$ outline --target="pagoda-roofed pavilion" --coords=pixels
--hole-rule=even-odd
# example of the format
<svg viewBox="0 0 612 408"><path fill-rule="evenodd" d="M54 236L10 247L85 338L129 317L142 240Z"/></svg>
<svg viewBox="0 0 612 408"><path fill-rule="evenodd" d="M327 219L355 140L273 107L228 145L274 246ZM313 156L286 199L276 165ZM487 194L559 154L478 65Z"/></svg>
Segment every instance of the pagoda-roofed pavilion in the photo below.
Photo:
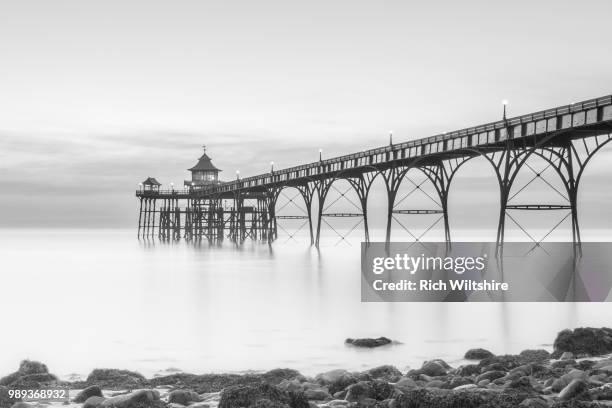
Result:
<svg viewBox="0 0 612 408"><path fill-rule="evenodd" d="M222 170L218 169L212 162L210 157L206 153L206 146L203 146L204 151L202 155L199 159L196 165L189 169L192 175L191 181L187 180L183 184L192 187L198 187L219 184L219 174Z"/></svg>
<svg viewBox="0 0 612 408"><path fill-rule="evenodd" d="M142 186L144 191L159 192L160 187L161 183L156 180L156 178L152 177L148 177L146 180L141 183Z"/></svg>

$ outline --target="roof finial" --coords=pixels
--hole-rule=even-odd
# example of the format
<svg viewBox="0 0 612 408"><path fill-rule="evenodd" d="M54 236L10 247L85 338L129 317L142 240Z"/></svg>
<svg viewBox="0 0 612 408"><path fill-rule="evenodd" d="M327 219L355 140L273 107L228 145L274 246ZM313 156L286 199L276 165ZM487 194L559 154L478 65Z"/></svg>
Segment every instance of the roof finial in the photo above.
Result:
<svg viewBox="0 0 612 408"><path fill-rule="evenodd" d="M206 145L202 145L203 151L205 154L206 150Z"/></svg>

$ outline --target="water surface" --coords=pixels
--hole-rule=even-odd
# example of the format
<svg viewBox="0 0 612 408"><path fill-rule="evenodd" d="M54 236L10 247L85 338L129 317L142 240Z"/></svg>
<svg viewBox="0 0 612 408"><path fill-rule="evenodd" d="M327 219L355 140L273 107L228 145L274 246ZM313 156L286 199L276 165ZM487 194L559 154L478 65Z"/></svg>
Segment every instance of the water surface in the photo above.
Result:
<svg viewBox="0 0 612 408"><path fill-rule="evenodd" d="M382 364L392 364L401 369L419 366L423 360L439 356L456 365L467 348L486 347L496 353L516 353L526 348L549 347L558 331L567 327L610 325L608 303L361 303L360 296L359 245L326 245L319 252L301 240L264 245L247 241L241 248L228 243L219 248L182 242L167 244L151 241L137 241L134 230L0 230L0 254L2 261L0 308L4 335L0 337L0 373L13 372L22 358L40 359L61 377L74 373L85 375L96 366L138 370L149 377L171 367L195 373L226 372L291 367L309 375L335 368L361 370ZM374 350L361 350L343 345L346 337L377 337L383 335L403 343Z"/></svg>

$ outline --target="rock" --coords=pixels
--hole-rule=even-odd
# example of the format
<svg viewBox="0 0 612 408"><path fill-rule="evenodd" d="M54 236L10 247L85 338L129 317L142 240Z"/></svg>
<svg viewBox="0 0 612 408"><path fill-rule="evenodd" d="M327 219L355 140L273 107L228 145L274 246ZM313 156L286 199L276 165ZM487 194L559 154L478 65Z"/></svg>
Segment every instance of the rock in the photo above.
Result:
<svg viewBox="0 0 612 408"><path fill-rule="evenodd" d="M98 408L105 400L105 398L100 396L91 396L83 403L82 408Z"/></svg>
<svg viewBox="0 0 612 408"><path fill-rule="evenodd" d="M38 408L35 405L27 402L16 402L10 407L13 408Z"/></svg>
<svg viewBox="0 0 612 408"><path fill-rule="evenodd" d="M415 381L408 377L402 377L401 379L394 384L394 386L398 389L403 392L407 390L411 390L418 387L418 386Z"/></svg>
<svg viewBox="0 0 612 408"><path fill-rule="evenodd" d="M524 364L520 357L516 355L501 355L488 358L480 361L478 365L480 366L483 372L488 371L492 371L491 367L495 367L493 370L510 370Z"/></svg>
<svg viewBox="0 0 612 408"><path fill-rule="evenodd" d="M491 380L487 379L482 379L484 380L477 381L477 386L480 387L484 387L488 386L491 382Z"/></svg>
<svg viewBox="0 0 612 408"><path fill-rule="evenodd" d="M327 405L331 407L336 406L348 405L348 401L341 399L337 399L328 402Z"/></svg>
<svg viewBox="0 0 612 408"><path fill-rule="evenodd" d="M103 397L102 391L101 391L100 387L96 385L92 385L92 386L86 388L78 393L73 400L74 402L79 403L83 403L89 398L93 396L102 397Z"/></svg>
<svg viewBox="0 0 612 408"><path fill-rule="evenodd" d="M196 392L188 390L173 390L168 395L168 403L177 403L185 406L189 405L194 402L199 402L202 400L200 396Z"/></svg>
<svg viewBox="0 0 612 408"><path fill-rule="evenodd" d="M341 390L343 391L339 391L333 394L333 398L337 400L344 400L346 396L347 392L346 390Z"/></svg>
<svg viewBox="0 0 612 408"><path fill-rule="evenodd" d="M561 353L560 360L574 360L574 354L571 352L567 351L562 354Z"/></svg>
<svg viewBox="0 0 612 408"><path fill-rule="evenodd" d="M322 388L312 388L304 391L304 396L309 400L316 400L320 401L327 400L332 398L328 391L326 389Z"/></svg>
<svg viewBox="0 0 612 408"><path fill-rule="evenodd" d="M28 360L21 361L20 366L18 372L22 375L43 374L47 374L49 373L48 369L46 365L40 362Z"/></svg>
<svg viewBox="0 0 612 408"><path fill-rule="evenodd" d="M464 359L473 360L480 360L492 357L495 355L493 353L485 349L481 348L474 348L476 349L471 349L466 352L464 356Z"/></svg>
<svg viewBox="0 0 612 408"><path fill-rule="evenodd" d="M283 380L299 378L303 378L302 374L296 370L285 368L279 368L268 371L261 375L261 380L269 384L277 385Z"/></svg>
<svg viewBox="0 0 612 408"><path fill-rule="evenodd" d="M382 379L388 382L396 382L402 377L402 373L395 367L391 365L385 365L373 368L365 372L373 379Z"/></svg>
<svg viewBox="0 0 612 408"><path fill-rule="evenodd" d="M586 379L586 373L583 371L574 369L559 378L553 381L551 388L553 392L559 392L569 384L572 380L578 379L582 380Z"/></svg>
<svg viewBox="0 0 612 408"><path fill-rule="evenodd" d="M373 388L369 383L364 381L359 382L351 385L347 388L346 400L350 402L357 402L361 401L366 398L372 398L374 392Z"/></svg>
<svg viewBox="0 0 612 408"><path fill-rule="evenodd" d="M577 364L576 360L571 359L568 359L564 360L559 360L552 363L551 366L553 368L564 368L576 366Z"/></svg>
<svg viewBox="0 0 612 408"><path fill-rule="evenodd" d="M519 404L519 407L526 408L548 408L548 403L542 398L528 398L524 400Z"/></svg>
<svg viewBox="0 0 612 408"><path fill-rule="evenodd" d="M458 367L457 372L457 374L463 377L471 376L476 374L476 375L481 373L481 369L478 365L474 364L469 364L471 365L466 365Z"/></svg>
<svg viewBox="0 0 612 408"><path fill-rule="evenodd" d="M256 385L233 386L225 388L221 393L221 398L219 402L218 408L229 408L252 407L256 406L261 408L266 407L272 407L287 406L293 408L310 408L310 405L302 393L284 392L277 387L272 385L263 383Z"/></svg>
<svg viewBox="0 0 612 408"><path fill-rule="evenodd" d="M346 344L349 344L354 346L359 347L371 348L378 347L390 344L392 341L385 337L380 337L375 339L371 338L363 338L357 339L347 338L345 341Z"/></svg>
<svg viewBox="0 0 612 408"><path fill-rule="evenodd" d="M589 392L592 400L612 400L612 383L608 383L606 384L596 388L591 389Z"/></svg>
<svg viewBox="0 0 612 408"><path fill-rule="evenodd" d="M45 388L43 386L51 386L57 383L57 377L49 373L46 365L36 361L24 360L20 363L19 370L0 379L0 385L10 387L8 388L31 389Z"/></svg>
<svg viewBox="0 0 612 408"><path fill-rule="evenodd" d="M478 383L482 381L482 380L486 380L493 381L499 378L506 376L506 372L502 371L492 370L494 371L488 371L480 375L476 378L476 382Z"/></svg>
<svg viewBox="0 0 612 408"><path fill-rule="evenodd" d="M289 408L289 405L278 401L273 401L266 399L262 399L258 400L252 405L249 407L256 408ZM310 407L310 403L308 406Z"/></svg>
<svg viewBox="0 0 612 408"><path fill-rule="evenodd" d="M113 369L95 369L87 376L86 383L93 385L97 385L102 388L107 389L128 389L141 388L147 385L147 380L139 373L127 370Z"/></svg>
<svg viewBox="0 0 612 408"><path fill-rule="evenodd" d="M209 374L199 375L183 373L173 374L154 378L148 381L148 385L155 387L164 386L192 390L200 394L205 393L218 392L230 386L243 385L255 385L265 383L273 385L277 385L286 380L290 380L295 379L298 383L306 379L297 371L290 369L275 369L262 374L253 374L251 373L242 375L236 374Z"/></svg>
<svg viewBox="0 0 612 408"><path fill-rule="evenodd" d="M432 361L427 361L423 363L423 365L419 371L423 374L433 377L446 375L447 369L451 367L442 360L430 360Z"/></svg>
<svg viewBox="0 0 612 408"><path fill-rule="evenodd" d="M526 398L518 393L506 394L472 388L467 390L457 391L434 389L425 389L421 388L398 395L392 405L393 408L515 408Z"/></svg>
<svg viewBox="0 0 612 408"><path fill-rule="evenodd" d="M429 381L425 386L427 388L444 388L445 382L440 380L431 380L433 381Z"/></svg>
<svg viewBox="0 0 612 408"><path fill-rule="evenodd" d="M608 328L578 328L573 330L565 330L560 332L557 336L554 342L554 351L553 356L560 356L565 352L571 352L575 355L581 355L596 356L606 354L612 352L612 329Z"/></svg>
<svg viewBox="0 0 612 408"><path fill-rule="evenodd" d="M454 388L451 388L455 391L469 390L470 389L477 388L477 385L472 383L470 384L466 384L458 386Z"/></svg>
<svg viewBox="0 0 612 408"><path fill-rule="evenodd" d="M447 383L449 389L454 389L458 387L463 385L472 384L473 382L470 378L460 377L454 377Z"/></svg>
<svg viewBox="0 0 612 408"><path fill-rule="evenodd" d="M189 405L188 408L210 408L210 404L203 402L197 402Z"/></svg>
<svg viewBox="0 0 612 408"><path fill-rule="evenodd" d="M549 352L545 350L541 349L535 350L523 350L519 355L520 360L525 363L534 362L540 362L550 360L551 356Z"/></svg>
<svg viewBox="0 0 612 408"><path fill-rule="evenodd" d="M510 383L506 385L506 389L517 390L519 390L526 393L533 393L534 389L528 376L524 376L510 381Z"/></svg>
<svg viewBox="0 0 612 408"><path fill-rule="evenodd" d="M3 386L0 386L0 408L8 408L16 401L13 399L9 398L8 388Z"/></svg>
<svg viewBox="0 0 612 408"><path fill-rule="evenodd" d="M350 385L355 383L358 381L357 376L345 370L340 369L336 369L320 374L315 377L315 381L321 385L327 386L330 393L334 394L339 391L343 390Z"/></svg>
<svg viewBox="0 0 612 408"><path fill-rule="evenodd" d="M585 381L581 379L573 379L559 394L559 400L565 401L576 398L584 399L589 397L588 391L588 387Z"/></svg>
<svg viewBox="0 0 612 408"><path fill-rule="evenodd" d="M142 390L109 398L103 401L99 406L99 408L163 408L164 404L160 400L159 393L155 390Z"/></svg>
<svg viewBox="0 0 612 408"><path fill-rule="evenodd" d="M176 403L168 403L166 406L166 408L186 408L186 406L182 404Z"/></svg>

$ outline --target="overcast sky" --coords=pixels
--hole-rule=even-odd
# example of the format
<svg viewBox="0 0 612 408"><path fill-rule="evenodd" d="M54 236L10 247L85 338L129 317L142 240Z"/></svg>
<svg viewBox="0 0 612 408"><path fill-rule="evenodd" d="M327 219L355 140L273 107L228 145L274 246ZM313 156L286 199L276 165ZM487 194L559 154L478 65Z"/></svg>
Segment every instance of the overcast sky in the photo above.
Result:
<svg viewBox="0 0 612 408"><path fill-rule="evenodd" d="M164 183L180 183L197 159L204 144L227 180L239 169L244 176L267 171L272 159L281 168L316 159L321 147L326 157L386 144L391 128L398 142L500 119L502 98L510 100L510 114L519 114L611 93L610 1L306 1L82 1L19 0L0 3L0 226L64 225L75 226L132 226L137 203L132 191L146 176L155 176ZM464 177L478 187L481 172L473 170ZM605 170L605 160L593 164Z"/></svg>

